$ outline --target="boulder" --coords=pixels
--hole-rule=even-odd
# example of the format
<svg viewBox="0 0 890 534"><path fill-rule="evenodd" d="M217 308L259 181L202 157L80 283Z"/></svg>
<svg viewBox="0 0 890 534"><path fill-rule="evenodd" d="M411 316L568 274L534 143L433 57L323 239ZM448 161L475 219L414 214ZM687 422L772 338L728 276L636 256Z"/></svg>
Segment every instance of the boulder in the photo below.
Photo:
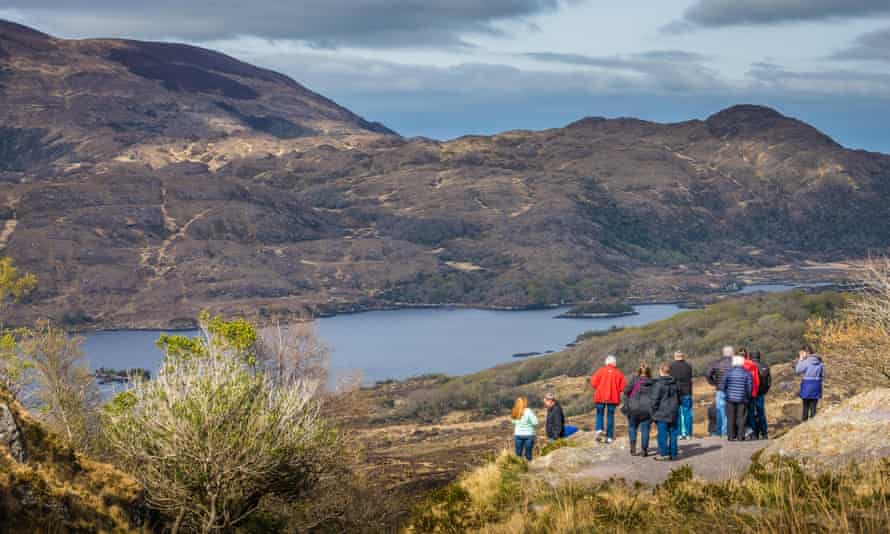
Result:
<svg viewBox="0 0 890 534"><path fill-rule="evenodd" d="M797 460L805 467L818 471L847 466L850 462L865 463L890 457L890 388L882 388L859 394L834 406L829 407L812 419L797 426L780 438L773 441L763 452L764 458L775 456L789 457Z"/></svg>
<svg viewBox="0 0 890 534"><path fill-rule="evenodd" d="M4 402L0 402L0 445L8 448L12 456L19 462L23 462L25 458L25 453L24 446L20 429L8 405Z"/></svg>

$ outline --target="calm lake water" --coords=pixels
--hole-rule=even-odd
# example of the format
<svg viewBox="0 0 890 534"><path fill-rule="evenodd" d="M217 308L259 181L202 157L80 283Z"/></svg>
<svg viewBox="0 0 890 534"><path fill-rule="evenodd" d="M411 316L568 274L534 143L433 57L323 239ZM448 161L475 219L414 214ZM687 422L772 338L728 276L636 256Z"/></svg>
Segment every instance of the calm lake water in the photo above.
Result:
<svg viewBox="0 0 890 534"><path fill-rule="evenodd" d="M568 308L526 311L498 311L452 308L376 311L318 319L319 334L332 348L332 371L335 376L358 371L367 382L392 378L399 379L426 373L466 374L515 360L514 353L558 351L584 331L609 329L613 326L638 326L667 318L682 310L674 304L635 306L639 315L615 318L589 319L555 319ZM83 348L92 368L104 367L125 368L141 367L157 372L162 356L154 344L162 331L114 331L87 334ZM792 286L778 285L747 286L742 292L789 290ZM191 336L197 332L184 332Z"/></svg>

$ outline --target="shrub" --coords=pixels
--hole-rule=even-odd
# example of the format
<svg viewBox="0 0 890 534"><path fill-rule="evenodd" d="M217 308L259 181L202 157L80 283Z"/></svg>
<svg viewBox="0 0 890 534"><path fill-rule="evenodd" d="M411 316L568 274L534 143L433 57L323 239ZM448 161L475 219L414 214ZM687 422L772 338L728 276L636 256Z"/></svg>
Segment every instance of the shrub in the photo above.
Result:
<svg viewBox="0 0 890 534"><path fill-rule="evenodd" d="M322 474L334 464L340 452L338 434L319 416L319 406L314 396L320 382L286 373L285 380L258 364L255 345L256 332L242 322L208 321L205 315L203 325L204 337L189 341L169 336L162 341L170 349L155 381L137 379L132 388L105 409L106 437L120 461L145 488L147 504L172 519L172 531L182 528L205 532L231 529L254 513L264 495L290 500L298 499L315 486Z"/></svg>

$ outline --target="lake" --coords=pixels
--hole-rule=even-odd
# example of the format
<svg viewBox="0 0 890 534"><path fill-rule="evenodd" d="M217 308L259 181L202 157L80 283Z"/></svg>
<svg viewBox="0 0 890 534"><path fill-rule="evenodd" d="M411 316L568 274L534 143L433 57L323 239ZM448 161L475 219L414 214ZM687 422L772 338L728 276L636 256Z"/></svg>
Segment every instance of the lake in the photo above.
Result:
<svg viewBox="0 0 890 534"><path fill-rule="evenodd" d="M460 308L428 308L365 312L318 319L320 337L332 348L332 371L335 376L357 371L368 382L391 378L400 379L427 373L466 374L516 360L512 355L516 353L559 351L584 331L643 325L667 318L682 310L674 304L635 305L638 315L612 318L572 319L556 319L566 308L523 311L497 311ZM133 368L141 367L156 373L162 356L154 344L162 331L111 331L86 334L83 348L91 367ZM781 285L747 286L742 292L790 290L793 286ZM194 335L193 331L182 334Z"/></svg>

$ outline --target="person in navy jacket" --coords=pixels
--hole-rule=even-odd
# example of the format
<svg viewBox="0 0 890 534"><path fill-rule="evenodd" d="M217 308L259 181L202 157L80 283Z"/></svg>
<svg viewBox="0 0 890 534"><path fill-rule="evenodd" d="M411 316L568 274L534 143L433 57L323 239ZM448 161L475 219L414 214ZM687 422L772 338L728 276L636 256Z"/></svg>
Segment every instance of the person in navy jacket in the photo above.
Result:
<svg viewBox="0 0 890 534"><path fill-rule="evenodd" d="M741 356L733 356L732 361L732 367L721 379L719 390L725 393L726 401L726 415L728 430L729 441L740 441L744 440L747 417L747 407L751 399L753 390L753 380L750 373L744 368L745 358Z"/></svg>

